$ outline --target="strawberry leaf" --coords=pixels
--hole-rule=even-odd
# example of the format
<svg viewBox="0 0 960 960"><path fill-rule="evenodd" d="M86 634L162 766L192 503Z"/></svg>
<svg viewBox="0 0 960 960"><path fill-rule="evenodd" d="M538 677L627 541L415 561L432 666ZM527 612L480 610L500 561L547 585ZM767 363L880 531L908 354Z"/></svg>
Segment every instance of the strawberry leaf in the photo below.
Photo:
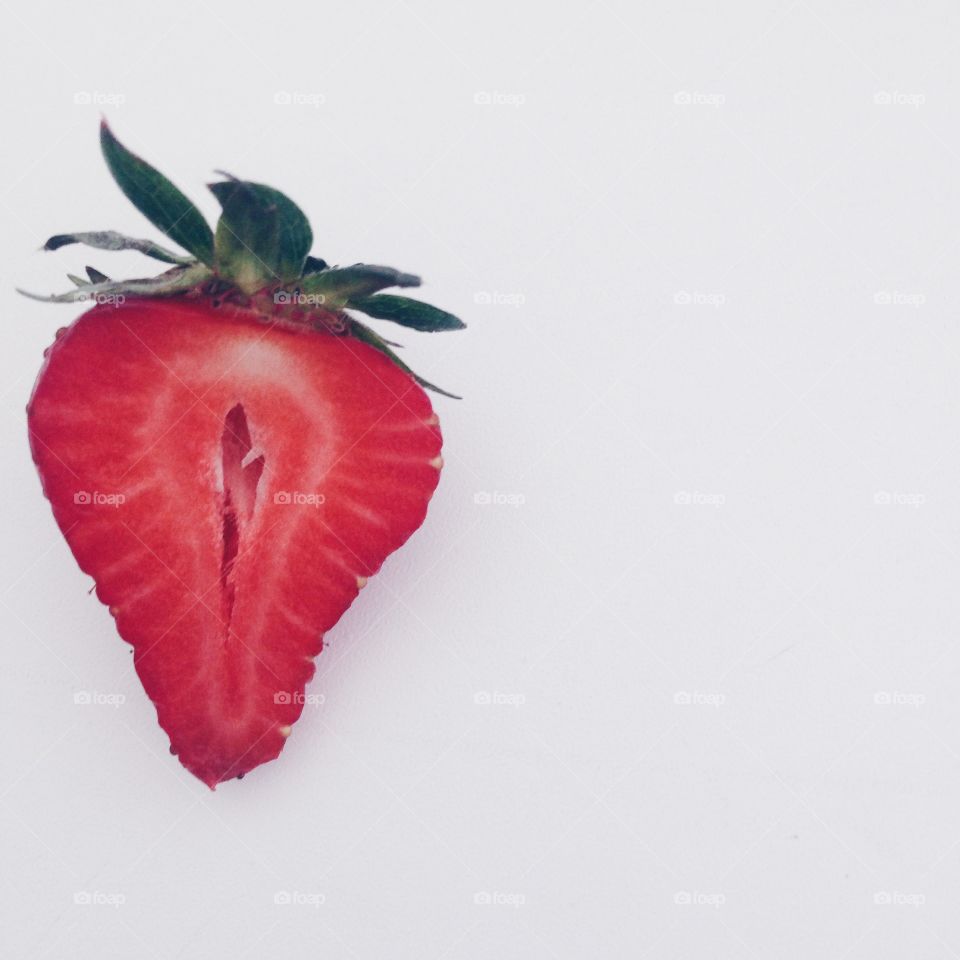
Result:
<svg viewBox="0 0 960 960"><path fill-rule="evenodd" d="M100 249L113 251L128 250L135 250L160 261L172 264L182 265L192 262L192 258L183 257L147 239L130 238L115 231L97 231L55 235L49 238L43 246L44 251L52 251L68 245L77 243Z"/></svg>
<svg viewBox="0 0 960 960"><path fill-rule="evenodd" d="M85 268L91 283L97 283L110 282L110 278L106 275L89 265Z"/></svg>
<svg viewBox="0 0 960 960"><path fill-rule="evenodd" d="M152 166L126 149L115 137L104 120L101 124L101 147L108 166L117 184L132 203L165 235L192 254L196 259L210 266L213 262L213 234L199 210L178 188Z"/></svg>
<svg viewBox="0 0 960 960"><path fill-rule="evenodd" d="M310 225L300 208L281 192L267 186L233 178L209 185L223 210L217 226L215 238L215 261L218 274L225 279L231 280L249 293L273 282L292 282L301 276L313 240Z"/></svg>
<svg viewBox="0 0 960 960"><path fill-rule="evenodd" d="M43 296L16 287L17 292L34 300L57 303L68 303L92 300L102 303L102 297L154 297L178 295L194 289L211 278L210 271L202 265L196 263L186 266L178 266L155 277L116 281L109 280L93 281L93 276L104 276L97 271L93 271L90 284L75 276L67 275L77 288L64 294Z"/></svg>
<svg viewBox="0 0 960 960"><path fill-rule="evenodd" d="M464 329L466 325L457 317L433 306L407 297L387 294L380 294L367 297L355 297L348 300L347 307L359 310L376 319L384 319L423 332L439 332Z"/></svg>
<svg viewBox="0 0 960 960"><path fill-rule="evenodd" d="M398 367L412 377L417 384L424 388L453 399L462 399L462 397L446 391L427 381L418 375L397 356L384 339L368 327L356 320L352 320L350 324L350 335L366 343L386 356Z"/></svg>
<svg viewBox="0 0 960 960"><path fill-rule="evenodd" d="M323 296L326 304L334 307L346 305L349 301L368 296L388 287L415 287L420 285L421 279L415 275L402 273L390 267L362 264L356 264L351 266L332 268L303 277L299 285L304 294Z"/></svg>
<svg viewBox="0 0 960 960"><path fill-rule="evenodd" d="M320 272L324 270L328 269L328 264L322 259L311 256L307 256L303 269L303 274L306 275Z"/></svg>

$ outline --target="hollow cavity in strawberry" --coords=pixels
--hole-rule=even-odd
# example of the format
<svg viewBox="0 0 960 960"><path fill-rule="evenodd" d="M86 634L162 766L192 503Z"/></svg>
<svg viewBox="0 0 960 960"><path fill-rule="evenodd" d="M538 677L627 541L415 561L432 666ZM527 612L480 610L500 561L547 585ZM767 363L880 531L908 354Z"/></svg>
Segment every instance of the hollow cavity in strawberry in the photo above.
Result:
<svg viewBox="0 0 960 960"><path fill-rule="evenodd" d="M276 190L230 178L212 185L224 211L214 232L175 186L123 148L104 125L100 140L116 181L144 214L189 256L108 231L53 236L48 249L79 242L101 249L135 249L171 265L160 277L118 282L91 268L70 293L44 299L96 304L59 335L47 353L28 408L31 449L57 523L133 651L135 667L182 764L212 788L277 756L308 699L304 693L324 637L387 557L421 525L442 466L440 428L421 379L398 360L388 343L350 311L429 331L459 329L457 318L418 301L378 292L390 286L417 286L418 278L388 268L364 265L336 268L310 255L311 231L299 208Z"/></svg>

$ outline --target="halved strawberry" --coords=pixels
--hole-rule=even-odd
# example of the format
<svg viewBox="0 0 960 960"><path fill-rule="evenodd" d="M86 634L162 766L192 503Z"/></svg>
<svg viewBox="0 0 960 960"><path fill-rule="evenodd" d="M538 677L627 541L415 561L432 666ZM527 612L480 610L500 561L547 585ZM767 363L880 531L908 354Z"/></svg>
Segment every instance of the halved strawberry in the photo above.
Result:
<svg viewBox="0 0 960 960"><path fill-rule="evenodd" d="M136 669L182 764L211 787L277 756L299 715L323 638L386 558L420 526L439 477L441 438L438 421L418 380L374 333L345 312L352 307L423 329L455 329L462 325L448 314L405 298L374 294L385 285L413 285L417 278L379 267L332 268L309 256L309 228L294 204L268 188L233 180L213 186L225 209L215 237L206 237L179 190L119 145L104 127L104 150L119 183L154 223L196 255L182 258L150 243L106 233L61 235L47 243L50 248L77 241L108 248L132 247L178 264L158 280L114 283L95 271L68 299L98 298L101 302L58 336L37 381L29 409L30 445L55 516L81 568L95 579L98 597L109 606L122 637L133 645Z"/></svg>

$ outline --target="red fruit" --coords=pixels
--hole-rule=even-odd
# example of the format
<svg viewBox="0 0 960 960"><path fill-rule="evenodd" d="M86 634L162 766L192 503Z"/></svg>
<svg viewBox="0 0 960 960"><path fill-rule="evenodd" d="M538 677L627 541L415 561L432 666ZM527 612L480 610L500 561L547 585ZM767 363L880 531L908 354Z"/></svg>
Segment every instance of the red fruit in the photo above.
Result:
<svg viewBox="0 0 960 960"><path fill-rule="evenodd" d="M119 291L75 321L51 346L28 408L31 447L52 511L81 568L96 580L97 596L110 607L121 636L133 646L137 671L182 764L211 787L277 757L300 712L325 632L335 625L370 575L420 526L439 477L441 438L438 421L422 388L375 335L344 312L360 303L419 318L421 329L432 308L399 297L371 297L369 282L356 295L342 289L357 279L386 268L304 269L294 278L275 273L250 284L248 262L227 268L225 255L216 270L186 259L171 272L196 271L189 287L154 298ZM276 283L308 285L322 277L324 304L301 306L303 295L277 294ZM259 251L268 264L273 247ZM89 244L91 235L69 235Z"/></svg>

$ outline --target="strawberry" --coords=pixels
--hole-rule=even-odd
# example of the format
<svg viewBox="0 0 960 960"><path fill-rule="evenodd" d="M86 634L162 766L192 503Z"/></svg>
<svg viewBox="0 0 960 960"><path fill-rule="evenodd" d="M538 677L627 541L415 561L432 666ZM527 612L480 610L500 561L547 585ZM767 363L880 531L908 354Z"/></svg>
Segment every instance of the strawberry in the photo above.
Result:
<svg viewBox="0 0 960 960"><path fill-rule="evenodd" d="M101 249L135 249L169 265L159 277L115 282L91 267L70 293L46 298L56 302L96 301L48 349L27 410L31 448L52 512L81 569L92 577L124 640L133 646L135 668L182 765L212 788L278 756L303 708L305 690L324 639L367 581L422 523L441 468L441 433L422 380L399 361L387 342L348 311L358 311L427 332L462 328L456 317L412 299L378 292L392 286L416 286L418 277L367 264L336 268L309 254L313 236L305 216L287 197L271 188L229 177L210 186L223 209L215 232L178 188L120 144L105 124L100 128L103 153L118 185L148 219L189 255L109 231L56 235L45 248L81 243Z"/></svg>

